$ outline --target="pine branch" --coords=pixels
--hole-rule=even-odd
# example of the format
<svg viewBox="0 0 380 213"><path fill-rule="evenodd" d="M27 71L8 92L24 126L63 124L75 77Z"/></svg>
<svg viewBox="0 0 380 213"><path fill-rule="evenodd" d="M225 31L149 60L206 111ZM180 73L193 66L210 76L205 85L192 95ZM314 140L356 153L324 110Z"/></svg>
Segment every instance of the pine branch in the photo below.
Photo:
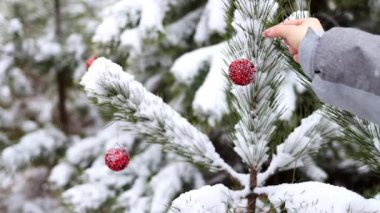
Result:
<svg viewBox="0 0 380 213"><path fill-rule="evenodd" d="M280 57L275 50L275 46L269 41L264 39L261 34L265 27L265 22L272 20L278 5L270 1L263 2L259 1L246 1L241 0L233 2L236 9L234 16L235 20L232 25L236 34L227 42L228 49L226 53L229 61L239 58L246 58L252 61L258 69L255 75L255 80L251 85L244 87L234 86L231 90L229 97L232 97L230 107L232 111L240 115L239 121L235 126L235 133L233 136L234 149L250 167L260 170L261 166L268 158L268 145L275 131L275 123L280 116L278 105L279 97L277 91L279 86L283 80L281 60Z"/></svg>
<svg viewBox="0 0 380 213"><path fill-rule="evenodd" d="M337 126L322 116L320 111L316 111L311 115L301 121L301 125L298 127L287 137L283 143L277 146L277 154L272 156L272 160L269 166L266 171L258 175L258 185L262 186L268 178L276 172L280 170L286 170L304 166L311 161L310 156L313 153L319 150L326 138L336 136Z"/></svg>
<svg viewBox="0 0 380 213"><path fill-rule="evenodd" d="M323 109L327 117L331 119L340 126L340 133L341 133L337 139L342 143L348 145L348 150L350 155L355 159L364 163L369 166L372 170L376 172L380 172L380 142L380 127L375 124L360 118L346 111L343 111L331 106L324 106Z"/></svg>
<svg viewBox="0 0 380 213"><path fill-rule="evenodd" d="M216 151L210 140L176 112L163 102L162 99L148 92L139 82L135 81L132 75L122 71L121 67L104 58L99 58L93 64L90 69L82 79L81 84L84 88L88 97L92 99L99 105L112 108L116 110L114 114L116 120L125 121L124 129L134 133L147 139L151 142L161 144L165 150L173 151L191 162L208 168L213 171L217 171L224 170L243 185L246 183L245 175L239 174L226 164Z"/></svg>

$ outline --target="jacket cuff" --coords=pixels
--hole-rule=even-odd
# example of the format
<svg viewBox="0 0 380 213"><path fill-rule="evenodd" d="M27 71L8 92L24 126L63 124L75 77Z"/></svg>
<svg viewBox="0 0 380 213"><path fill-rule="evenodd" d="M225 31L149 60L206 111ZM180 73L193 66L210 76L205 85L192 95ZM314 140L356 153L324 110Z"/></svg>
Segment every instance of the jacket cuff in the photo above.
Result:
<svg viewBox="0 0 380 213"><path fill-rule="evenodd" d="M317 32L310 28L308 28L305 38L303 40L300 45L299 52L299 57L301 66L304 71L304 72L309 78L313 79L315 75L314 64L315 53L320 40L320 39L324 33L324 32L317 31Z"/></svg>

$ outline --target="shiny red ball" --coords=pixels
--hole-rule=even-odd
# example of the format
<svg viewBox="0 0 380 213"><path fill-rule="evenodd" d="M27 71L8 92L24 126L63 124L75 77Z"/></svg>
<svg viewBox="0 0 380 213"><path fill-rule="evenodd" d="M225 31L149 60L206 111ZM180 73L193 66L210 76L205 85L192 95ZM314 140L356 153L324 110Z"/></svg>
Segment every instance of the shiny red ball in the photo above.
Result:
<svg viewBox="0 0 380 213"><path fill-rule="evenodd" d="M92 64L97 58L96 56L91 56L91 57L87 59L86 63L86 67L87 69L88 70Z"/></svg>
<svg viewBox="0 0 380 213"><path fill-rule="evenodd" d="M106 165L112 170L115 171L120 171L124 169L128 166L130 158L128 151L126 148L112 148L108 150L107 150L104 157Z"/></svg>
<svg viewBox="0 0 380 213"><path fill-rule="evenodd" d="M246 59L239 59L234 61L230 64L228 72L230 80L231 79L232 80L234 84L243 86L249 84L255 79L254 75L256 71L254 64L250 61Z"/></svg>

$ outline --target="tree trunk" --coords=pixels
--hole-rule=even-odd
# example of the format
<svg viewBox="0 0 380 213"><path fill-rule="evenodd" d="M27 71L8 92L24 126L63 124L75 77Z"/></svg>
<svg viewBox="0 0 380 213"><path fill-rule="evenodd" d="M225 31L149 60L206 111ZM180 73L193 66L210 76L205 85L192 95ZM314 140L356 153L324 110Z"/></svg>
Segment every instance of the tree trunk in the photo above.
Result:
<svg viewBox="0 0 380 213"><path fill-rule="evenodd" d="M68 79L66 72L63 70L55 70L57 71L56 78L58 86L58 101L59 119L61 124L61 128L66 134L68 130L68 123L67 112L65 104L66 100L66 91ZM56 38L59 43L62 43L62 38L61 7L60 0L54 0L54 4L55 26L55 34Z"/></svg>
<svg viewBox="0 0 380 213"><path fill-rule="evenodd" d="M250 170L250 186L251 194L247 196L248 200L248 207L247 212L250 213L255 213L256 207L256 201L257 197L253 192L257 185L257 170L253 167L251 167Z"/></svg>

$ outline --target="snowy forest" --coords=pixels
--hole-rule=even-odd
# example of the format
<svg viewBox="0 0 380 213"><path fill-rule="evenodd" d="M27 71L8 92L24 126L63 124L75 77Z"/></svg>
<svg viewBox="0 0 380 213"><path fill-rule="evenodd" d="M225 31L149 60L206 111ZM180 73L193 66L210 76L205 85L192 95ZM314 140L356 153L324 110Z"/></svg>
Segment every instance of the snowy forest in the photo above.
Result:
<svg viewBox="0 0 380 213"><path fill-rule="evenodd" d="M281 40L263 38L262 31L285 20L317 17L326 31L334 27L352 27L380 35L380 0L132 0L0 0L0 213L64 213L69 212L88 213L160 213L289 212L380 212L380 126L319 101L310 87L310 80L293 60ZM242 80L229 72L233 66L247 66L250 75Z"/></svg>

